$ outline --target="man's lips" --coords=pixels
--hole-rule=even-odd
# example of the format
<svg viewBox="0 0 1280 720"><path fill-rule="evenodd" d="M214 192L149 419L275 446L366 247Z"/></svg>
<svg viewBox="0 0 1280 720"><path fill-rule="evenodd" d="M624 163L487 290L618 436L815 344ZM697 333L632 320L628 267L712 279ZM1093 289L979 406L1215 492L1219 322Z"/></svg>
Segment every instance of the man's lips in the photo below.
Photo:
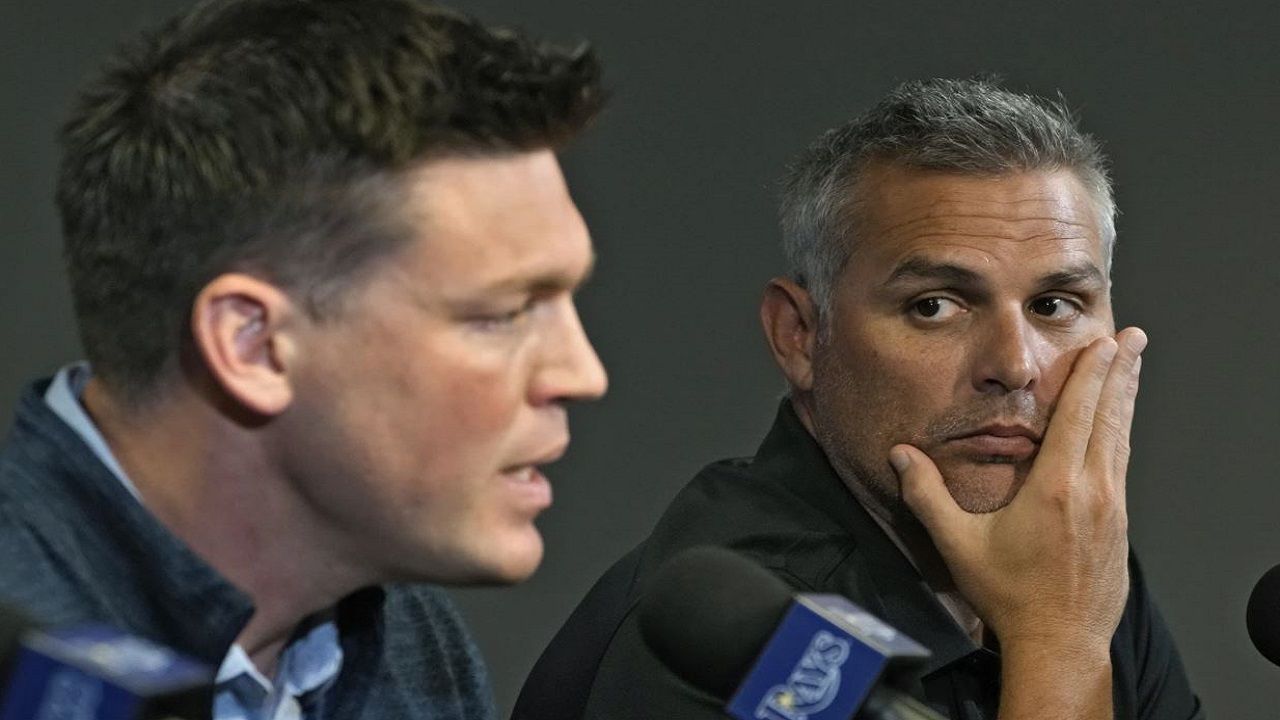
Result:
<svg viewBox="0 0 1280 720"><path fill-rule="evenodd" d="M502 476L507 480L506 489L525 511L529 511L535 514L549 507L552 503L552 491L550 483L537 467L533 465L529 465L504 470Z"/></svg>
<svg viewBox="0 0 1280 720"><path fill-rule="evenodd" d="M1029 459L1035 455L1039 448L1042 435L1025 426L1014 424L990 424L976 429L965 431L949 438L946 443L957 447L967 454L988 458L1006 458L1013 461L1021 461Z"/></svg>
<svg viewBox="0 0 1280 720"><path fill-rule="evenodd" d="M555 443L540 451L530 453L523 459L504 468L503 473L519 472L531 467L544 466L559 460L565 454L569 442L567 438Z"/></svg>
<svg viewBox="0 0 1280 720"><path fill-rule="evenodd" d="M567 448L568 439L553 445L546 450L533 454L528 461L508 466L501 471L503 476L511 483L517 494L528 508L536 512L549 507L552 502L552 490L549 482L538 466L551 463L563 456Z"/></svg>

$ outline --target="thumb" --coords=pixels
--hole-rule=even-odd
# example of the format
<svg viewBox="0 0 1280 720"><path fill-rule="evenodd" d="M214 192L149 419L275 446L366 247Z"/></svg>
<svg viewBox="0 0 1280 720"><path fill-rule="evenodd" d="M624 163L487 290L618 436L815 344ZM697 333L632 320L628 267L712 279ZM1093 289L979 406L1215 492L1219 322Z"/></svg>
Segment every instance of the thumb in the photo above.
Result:
<svg viewBox="0 0 1280 720"><path fill-rule="evenodd" d="M956 503L946 486L938 468L927 455L912 445L895 445L889 452L889 462L899 477L903 500L926 528L936 544L941 547L947 545L945 541L953 529L963 522L967 515Z"/></svg>

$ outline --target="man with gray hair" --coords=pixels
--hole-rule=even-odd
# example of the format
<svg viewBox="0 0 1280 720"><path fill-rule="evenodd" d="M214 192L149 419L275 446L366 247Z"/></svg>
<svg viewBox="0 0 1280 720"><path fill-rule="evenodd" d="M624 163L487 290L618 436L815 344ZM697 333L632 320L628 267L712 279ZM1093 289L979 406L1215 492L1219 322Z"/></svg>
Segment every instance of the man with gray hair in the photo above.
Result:
<svg viewBox="0 0 1280 720"><path fill-rule="evenodd" d="M760 314L769 346L791 389L755 458L710 464L683 490L632 559L637 571L612 580L625 586L626 601L604 607L612 591L595 590L553 643L553 651L603 616L619 623L585 682L585 717L721 717L720 704L679 681L653 657L635 631L635 602L658 567L682 549L704 544L732 548L771 570L797 590L841 593L927 646L934 655L908 677L911 691L953 719L1133 718L1179 720L1204 717L1171 638L1149 594L1126 537L1125 483L1130 428L1146 336L1137 327L1116 331L1109 297L1114 208L1104 155L1062 104L1007 91L987 80L937 80L903 84L863 117L824 135L794 164L785 185L781 220L790 273L767 284Z"/></svg>

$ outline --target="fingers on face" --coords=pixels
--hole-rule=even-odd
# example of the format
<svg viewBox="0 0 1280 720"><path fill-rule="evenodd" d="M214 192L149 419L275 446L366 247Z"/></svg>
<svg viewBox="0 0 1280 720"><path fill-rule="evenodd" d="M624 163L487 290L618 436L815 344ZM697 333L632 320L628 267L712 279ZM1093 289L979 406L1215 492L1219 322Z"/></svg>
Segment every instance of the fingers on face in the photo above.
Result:
<svg viewBox="0 0 1280 720"><path fill-rule="evenodd" d="M1102 337L1090 344L1078 357L1060 396L1055 413L1046 431L1037 464L1047 463L1055 467L1055 475L1061 472L1076 473L1084 464L1094 427L1100 398L1119 350L1117 340L1111 337Z"/></svg>
<svg viewBox="0 0 1280 720"><path fill-rule="evenodd" d="M938 468L925 453L909 445L898 445L890 450L890 462L899 478L904 501L925 527L939 547L945 547L955 525L967 516L951 495Z"/></svg>
<svg viewBox="0 0 1280 720"><path fill-rule="evenodd" d="M1090 470L1104 477L1112 478L1118 490L1122 490L1130 452L1130 437L1141 365L1141 354L1147 344L1147 336L1138 328L1128 328L1117 335L1119 348L1100 393L1088 449L1086 463Z"/></svg>

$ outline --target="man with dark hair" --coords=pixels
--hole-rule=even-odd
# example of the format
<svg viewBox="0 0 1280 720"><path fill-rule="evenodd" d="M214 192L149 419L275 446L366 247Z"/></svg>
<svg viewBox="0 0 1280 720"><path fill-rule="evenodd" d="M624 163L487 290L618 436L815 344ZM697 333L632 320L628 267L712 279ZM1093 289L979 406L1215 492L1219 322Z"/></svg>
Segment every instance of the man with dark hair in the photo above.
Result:
<svg viewBox="0 0 1280 720"><path fill-rule="evenodd" d="M550 486L538 467L559 458L568 443L566 403L601 396L607 379L577 317L572 295L594 262L590 238L566 187L554 153L592 120L603 102L597 59L586 47L567 52L417 0L222 0L201 5L123 51L83 95L63 133L64 154L57 193L76 314L88 362L70 366L26 392L0 460L0 602L22 605L50 624L102 620L193 655L219 668L212 704L215 718L479 718L493 714L485 670L443 593L422 583L514 583L534 572L543 551L533 519L550 504Z"/></svg>
<svg viewBox="0 0 1280 720"><path fill-rule="evenodd" d="M680 493L644 544L628 560L636 571L612 574L580 607L543 657L581 657L586 718L719 718L721 703L684 684L652 657L636 630L635 602L658 567L681 550L698 545L729 546L773 571L798 591L842 593L931 649L933 656L909 677L912 691L955 720L1135 718L1177 720L1204 717L1128 544L1124 492L1130 429L1145 336L1137 327L1116 332L1109 298L1114 206L1104 156L1061 104L1007 91L988 80L938 80L903 84L863 117L824 135L797 160L785 183L781 224L791 272L768 283L760 314L768 344L791 389L755 458L710 464ZM554 674L540 663L522 695L521 717L536 718L541 678ZM571 647L581 636L609 638L601 648Z"/></svg>

